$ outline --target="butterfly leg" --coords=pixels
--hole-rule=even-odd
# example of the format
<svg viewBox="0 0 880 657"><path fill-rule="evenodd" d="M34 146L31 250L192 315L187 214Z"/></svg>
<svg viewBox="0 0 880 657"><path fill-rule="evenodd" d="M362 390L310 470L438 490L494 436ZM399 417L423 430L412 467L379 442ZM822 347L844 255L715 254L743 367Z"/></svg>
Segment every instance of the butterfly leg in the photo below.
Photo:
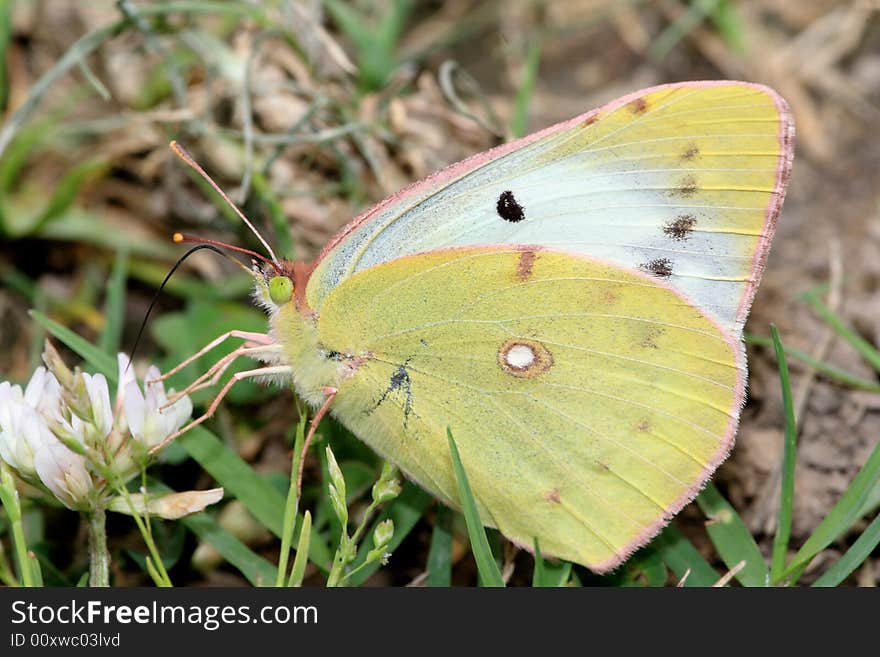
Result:
<svg viewBox="0 0 880 657"><path fill-rule="evenodd" d="M220 403L235 383L241 380L261 376L272 375L289 374L292 372L292 368L288 366L274 366L270 367L263 367L236 373L231 378L224 386L214 399L204 414L200 416L188 424L178 431L168 436L164 440L149 451L149 455L154 455L179 436L212 417Z"/></svg>
<svg viewBox="0 0 880 657"><path fill-rule="evenodd" d="M327 395L326 399L311 421L309 430L303 445L302 454L299 464L299 470L297 474L297 497L301 497L302 478L305 459L306 454L320 422L329 409L338 392L337 388L329 387L322 388L322 392Z"/></svg>
<svg viewBox="0 0 880 657"><path fill-rule="evenodd" d="M217 337L197 352L183 361L173 368L156 379L146 383L154 383L165 380L196 360L223 342L230 338L239 338L261 345L270 345L276 343L269 335L260 333L236 330L232 330Z"/></svg>
<svg viewBox="0 0 880 657"><path fill-rule="evenodd" d="M206 372L191 383L184 389L169 396L166 404L159 409L163 411L183 397L210 386L216 385L223 374L239 356L257 356L262 353L280 352L283 348L280 344L274 344L251 347L246 344L231 352L218 361Z"/></svg>

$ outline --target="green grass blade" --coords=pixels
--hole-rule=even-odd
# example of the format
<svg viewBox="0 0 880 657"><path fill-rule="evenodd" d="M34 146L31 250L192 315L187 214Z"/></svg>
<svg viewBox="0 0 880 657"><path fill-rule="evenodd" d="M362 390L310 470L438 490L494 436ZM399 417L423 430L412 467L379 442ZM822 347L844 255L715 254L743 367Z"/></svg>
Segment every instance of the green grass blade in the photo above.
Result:
<svg viewBox="0 0 880 657"><path fill-rule="evenodd" d="M44 587L42 571L39 560L36 554L30 551L27 556L28 562L28 566L32 574L34 587Z"/></svg>
<svg viewBox="0 0 880 657"><path fill-rule="evenodd" d="M29 232L36 233L46 228L49 224L63 216L77 198L82 188L90 182L101 177L109 171L110 165L104 161L87 161L77 165L64 175L62 179L55 184L53 192L46 207L41 213L29 230Z"/></svg>
<svg viewBox="0 0 880 657"><path fill-rule="evenodd" d="M436 521L432 534L426 566L427 574L426 584L430 587L447 587L451 586L453 536L452 529L453 512L444 505L437 505Z"/></svg>
<svg viewBox="0 0 880 657"><path fill-rule="evenodd" d="M784 349L775 325L771 324L770 328L775 349L779 372L785 421L780 501L776 532L773 544L770 575L772 580L777 580L784 570L787 551L791 533L796 457L796 445L797 429L788 368Z"/></svg>
<svg viewBox="0 0 880 657"><path fill-rule="evenodd" d="M796 554L786 570L778 580L773 580L774 584L787 578L790 584L794 584L814 557L829 545L839 536L848 530L863 510L866 500L873 494L875 486L880 480L880 442L878 442L866 462L835 506L818 526Z"/></svg>
<svg viewBox="0 0 880 657"><path fill-rule="evenodd" d="M7 62L7 51L12 35L11 14L12 0L0 0L0 62ZM9 95L9 81L8 77L7 66L0 66L0 107L6 107L6 103Z"/></svg>
<svg viewBox="0 0 880 657"><path fill-rule="evenodd" d="M553 562L545 561L544 566L544 575L547 587L562 587L567 585L571 577L572 569L572 562L564 561Z"/></svg>
<svg viewBox="0 0 880 657"><path fill-rule="evenodd" d="M833 328L838 334L853 346L866 362L870 364L874 369L880 372L880 352L867 341L846 325L843 319L829 308L814 294L803 294L803 299L818 313L823 320Z"/></svg>
<svg viewBox="0 0 880 657"><path fill-rule="evenodd" d="M104 309L105 325L98 342L98 347L107 354L112 356L120 350L125 314L126 284L128 276L128 264L129 258L127 250L120 250L117 254L108 284Z"/></svg>
<svg viewBox="0 0 880 657"><path fill-rule="evenodd" d="M285 498L267 481L258 475L251 467L210 432L200 427L196 427L176 440L224 489L242 502L249 511L275 535L281 537L283 533L283 514L285 506ZM320 542L312 541L310 548L310 558L319 568L328 569L332 556ZM297 525L301 525L301 517L297 516Z"/></svg>
<svg viewBox="0 0 880 657"><path fill-rule="evenodd" d="M874 485L872 490L866 497L857 514L859 518L867 515L876 510L880 509L880 482Z"/></svg>
<svg viewBox="0 0 880 657"><path fill-rule="evenodd" d="M684 584L685 587L710 587L719 580L720 576L711 565L707 562L693 545L679 530L672 526L667 526L664 530L652 543L665 564L675 575L679 581L687 574Z"/></svg>
<svg viewBox="0 0 880 657"><path fill-rule="evenodd" d="M466 522L472 550L484 586L495 587L504 587L505 585L500 571L491 552L485 531L476 508L475 503L459 453L450 429L447 427L447 436L459 493L459 499Z"/></svg>
<svg viewBox="0 0 880 657"><path fill-rule="evenodd" d="M653 42L648 51L649 58L658 62L663 60L685 36L697 27L710 15L715 11L721 0L695 0L684 13L662 32Z"/></svg>
<svg viewBox="0 0 880 657"><path fill-rule="evenodd" d="M741 518L713 484L709 484L695 500L709 520L706 524L707 532L728 569L732 569L741 561L745 561L745 566L735 576L744 586L757 587L767 586L769 577L764 559L756 543Z"/></svg>
<svg viewBox="0 0 880 657"><path fill-rule="evenodd" d="M210 516L204 513L199 513L181 518L180 522L201 539L213 547L232 565L236 568L255 586L269 586L276 580L276 569L271 563L251 550L237 538L218 525Z"/></svg>
<svg viewBox="0 0 880 657"><path fill-rule="evenodd" d="M434 500L432 496L413 483L409 482L404 485L401 493L373 522L365 536L371 536L377 525L388 518L392 519L394 526L394 536L385 551L392 553L409 534ZM382 565L378 561L368 564L348 578L349 585L359 586ZM370 542L365 540L361 542L356 560L352 563L352 570L360 565L364 560L371 547Z"/></svg>
<svg viewBox="0 0 880 657"><path fill-rule="evenodd" d="M787 358L793 358L807 365L820 374L832 380L856 389L872 392L880 392L880 384L853 374L822 361L814 359L807 353L789 346L785 346L784 350ZM745 335L745 343L770 348L774 347L772 339L762 336Z"/></svg>
<svg viewBox="0 0 880 657"><path fill-rule="evenodd" d="M297 481L305 435L306 420L305 416L301 416L297 426L292 456L290 479L287 497L284 510L283 521L276 587L284 586L284 579L287 573L287 566L290 548L293 538L299 501L297 494Z"/></svg>
<svg viewBox="0 0 880 657"><path fill-rule="evenodd" d="M746 52L745 40L744 36L746 31L738 9L733 3L728 0L722 0L716 6L715 10L711 15L712 22L716 29L722 37L729 49L740 55Z"/></svg>
<svg viewBox="0 0 880 657"><path fill-rule="evenodd" d="M290 577L287 583L287 587L301 587L303 580L308 560L307 556L311 537L311 513L307 510L304 515L294 561Z"/></svg>
<svg viewBox="0 0 880 657"><path fill-rule="evenodd" d="M546 581L545 564L540 548L539 538L535 537L533 545L534 549L534 566L532 582L532 588L547 587Z"/></svg>
<svg viewBox="0 0 880 657"><path fill-rule="evenodd" d="M80 356L96 371L104 374L108 381L115 384L118 376L116 359L103 352L103 351L69 329L56 322L40 312L33 310L29 312L32 318L60 341Z"/></svg>
<svg viewBox="0 0 880 657"><path fill-rule="evenodd" d="M622 570L615 574L619 579L617 585L627 587L661 587L666 584L668 577L668 571L659 553L653 547L649 546L640 551L626 563Z"/></svg>
<svg viewBox="0 0 880 657"><path fill-rule="evenodd" d="M540 550L540 545L537 538L534 539L534 556L535 564L532 582L532 587L561 587L566 585L571 575L572 563L565 561L549 562L544 559Z"/></svg>
<svg viewBox="0 0 880 657"><path fill-rule="evenodd" d="M841 583L868 558L880 542L880 514L878 514L845 554L814 583L813 587L834 587Z"/></svg>
<svg viewBox="0 0 880 657"><path fill-rule="evenodd" d="M510 129L512 137L517 138L524 136L527 129L528 108L534 91L539 69L541 54L541 42L539 37L534 37L529 42L523 74L523 78L520 84L515 102L514 111Z"/></svg>
<svg viewBox="0 0 880 657"><path fill-rule="evenodd" d="M49 140L53 133L54 125L52 119L43 119L20 130L0 158L0 199L12 190L17 190L21 179L20 175L30 159L43 143ZM0 226L5 229L7 233L14 234L19 232L9 225Z"/></svg>

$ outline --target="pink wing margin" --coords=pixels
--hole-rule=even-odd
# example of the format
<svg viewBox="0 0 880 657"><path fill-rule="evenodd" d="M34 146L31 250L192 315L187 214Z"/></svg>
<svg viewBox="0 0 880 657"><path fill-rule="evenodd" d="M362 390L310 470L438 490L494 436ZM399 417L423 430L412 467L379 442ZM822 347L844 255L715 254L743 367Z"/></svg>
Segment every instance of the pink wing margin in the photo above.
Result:
<svg viewBox="0 0 880 657"><path fill-rule="evenodd" d="M381 201L352 220L330 239L309 269L314 267L356 228L369 221L388 206L422 194L426 190L443 186L490 162L531 143L588 121L598 114L611 112L644 96L658 91L674 89L697 89L724 86L731 86L754 89L763 93L773 100L779 115L778 141L779 145L775 185L770 202L766 209L763 230L753 257L751 274L737 311L737 323L741 326L746 320L763 273L790 177L794 152L795 127L793 116L786 101L772 89L764 85L741 81L716 80L673 83L650 87L619 98L607 104L514 141L474 155L443 169ZM681 509L693 500L706 484L713 473L727 458L733 446L741 409L745 402L746 373L744 347L739 337L727 336L741 363L728 430L715 455L694 484L690 487L653 523L647 527L614 557L602 563L591 566L593 572L604 573L617 568L634 552L655 537ZM519 545L531 553L533 546ZM719 324L719 332L725 333Z"/></svg>

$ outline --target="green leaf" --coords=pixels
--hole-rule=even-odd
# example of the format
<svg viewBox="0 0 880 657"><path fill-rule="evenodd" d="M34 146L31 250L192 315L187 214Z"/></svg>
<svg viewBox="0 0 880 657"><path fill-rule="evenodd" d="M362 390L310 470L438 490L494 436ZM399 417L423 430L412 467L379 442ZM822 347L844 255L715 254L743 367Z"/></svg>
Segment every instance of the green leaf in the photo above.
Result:
<svg viewBox="0 0 880 657"><path fill-rule="evenodd" d="M372 91L380 89L385 83L398 64L396 51L402 30L414 6L413 0L393 0L385 5L384 10L379 19L372 19L363 12L355 10L347 3L336 0L324 0L324 6L338 27L355 45L360 88L364 91Z"/></svg>
<svg viewBox="0 0 880 657"><path fill-rule="evenodd" d="M104 306L105 326L100 336L98 345L101 350L112 356L120 350L122 334L125 317L125 309L126 287L128 267L128 250L121 250L117 254L107 287L106 301Z"/></svg>
<svg viewBox="0 0 880 657"><path fill-rule="evenodd" d="M572 565L570 562L559 560L555 562L549 562L545 560L540 550L539 540L535 537L534 542L534 557L535 563L532 582L532 587L561 587L566 585L571 575Z"/></svg>
<svg viewBox="0 0 880 657"><path fill-rule="evenodd" d="M452 434L451 429L447 428L447 437L459 494L459 499L466 522L472 550L483 585L493 587L505 587L501 573L493 557L467 478L465 470Z"/></svg>
<svg viewBox="0 0 880 657"><path fill-rule="evenodd" d="M53 222L58 220L71 206L83 187L91 181L104 175L109 169L109 163L102 161L87 161L77 165L68 172L64 176L55 186L52 194L45 208L35 219L33 223L29 228L29 233L37 233Z"/></svg>
<svg viewBox="0 0 880 657"><path fill-rule="evenodd" d="M0 0L0 62L7 62L7 51L12 35L11 8L12 10L11 0ZM7 64L0 67L0 107L6 107L7 100L9 95L9 82L8 77Z"/></svg>
<svg viewBox="0 0 880 657"><path fill-rule="evenodd" d="M652 543L663 561L674 574L679 581L687 575L684 583L684 587L710 587L719 580L719 575L700 554L690 541L677 529L670 524Z"/></svg>
<svg viewBox="0 0 880 657"><path fill-rule="evenodd" d="M667 572L666 567L659 553L650 546L641 550L627 562L622 571L622 586L635 587L663 587L667 580Z"/></svg>
<svg viewBox="0 0 880 657"><path fill-rule="evenodd" d="M60 341L80 356L96 371L104 374L108 381L115 384L118 378L117 365L116 360L72 331L52 320L40 312L33 310L29 312L32 318Z"/></svg>
<svg viewBox="0 0 880 657"><path fill-rule="evenodd" d="M288 486L288 491L283 516L283 522L281 538L281 546L279 555L276 587L284 586L284 578L287 573L287 564L289 557L289 550L292 543L299 503L297 481L305 436L306 420L305 415L301 415L296 429L291 461L291 468ZM303 521L303 528L307 519L310 531L310 516ZM302 532L299 537L302 541Z"/></svg>
<svg viewBox="0 0 880 657"><path fill-rule="evenodd" d="M122 231L116 226L111 224L104 216L73 206L68 209L58 219L47 224L34 234L35 237L50 240L90 244L113 251L128 249L133 256L142 256L154 258L170 258L178 255L178 250L169 243L127 231Z"/></svg>
<svg viewBox="0 0 880 657"><path fill-rule="evenodd" d="M880 542L880 514L878 514L845 554L814 583L813 587L832 587L840 584L858 567L868 558Z"/></svg>
<svg viewBox="0 0 880 657"><path fill-rule="evenodd" d="M780 503L776 534L774 538L770 576L775 581L782 573L785 567L785 560L791 532L796 458L796 442L797 430L790 383L789 372L785 356L785 352L775 325L771 324L771 332L777 359L781 386L785 421Z"/></svg>
<svg viewBox="0 0 880 657"><path fill-rule="evenodd" d="M287 587L300 587L302 584L308 559L307 558L311 536L311 512L305 511L299 539L296 550L296 553L290 577L287 583Z"/></svg>
<svg viewBox="0 0 880 657"><path fill-rule="evenodd" d="M204 541L216 549L229 563L235 567L255 586L269 586L276 579L276 569L271 563L251 550L242 542L219 525L206 513L202 512L197 514L184 517L180 521L191 531Z"/></svg>
<svg viewBox="0 0 880 657"><path fill-rule="evenodd" d="M437 505L436 519L432 534L426 566L427 574L426 584L430 587L449 587L451 583L453 535L452 530L453 512L444 505Z"/></svg>
<svg viewBox="0 0 880 657"><path fill-rule="evenodd" d="M762 555L756 543L742 520L733 508L723 497L714 485L709 484L695 500L709 519L706 525L707 532L727 567L732 570L740 561L745 561L745 565L735 576L744 586L763 587L768 585L768 571Z"/></svg>

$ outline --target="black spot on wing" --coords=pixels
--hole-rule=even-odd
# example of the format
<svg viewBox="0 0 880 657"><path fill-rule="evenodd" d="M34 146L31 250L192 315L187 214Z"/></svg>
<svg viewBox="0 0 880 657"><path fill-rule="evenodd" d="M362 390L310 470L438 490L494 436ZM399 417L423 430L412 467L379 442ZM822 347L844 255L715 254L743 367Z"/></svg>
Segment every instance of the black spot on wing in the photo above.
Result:
<svg viewBox="0 0 880 657"><path fill-rule="evenodd" d="M517 202L512 192L508 190L501 193L496 204L496 211L500 217L507 221L515 223L525 219L524 211L524 207Z"/></svg>
<svg viewBox="0 0 880 657"><path fill-rule="evenodd" d="M404 427L406 429L410 415L413 413L413 399L410 375L407 369L411 358L408 358L404 364L400 365L390 378L389 385L376 402L374 406L364 413L369 414L376 410L391 394L400 391L403 395Z"/></svg>
<svg viewBox="0 0 880 657"><path fill-rule="evenodd" d="M667 278L673 274L673 262L668 258L658 258L639 265L639 268L659 278Z"/></svg>
<svg viewBox="0 0 880 657"><path fill-rule="evenodd" d="M673 196L679 196L685 198L691 198L700 190L699 185L695 176L688 174L683 177L680 181L678 187L672 190Z"/></svg>
<svg viewBox="0 0 880 657"><path fill-rule="evenodd" d="M692 232L697 221L693 215L683 214L678 216L664 225L663 230L665 234L673 239L682 241L687 239Z"/></svg>
<svg viewBox="0 0 880 657"><path fill-rule="evenodd" d="M694 159L700 152L700 150L696 143L692 143L682 152L681 159L685 161L690 161Z"/></svg>

